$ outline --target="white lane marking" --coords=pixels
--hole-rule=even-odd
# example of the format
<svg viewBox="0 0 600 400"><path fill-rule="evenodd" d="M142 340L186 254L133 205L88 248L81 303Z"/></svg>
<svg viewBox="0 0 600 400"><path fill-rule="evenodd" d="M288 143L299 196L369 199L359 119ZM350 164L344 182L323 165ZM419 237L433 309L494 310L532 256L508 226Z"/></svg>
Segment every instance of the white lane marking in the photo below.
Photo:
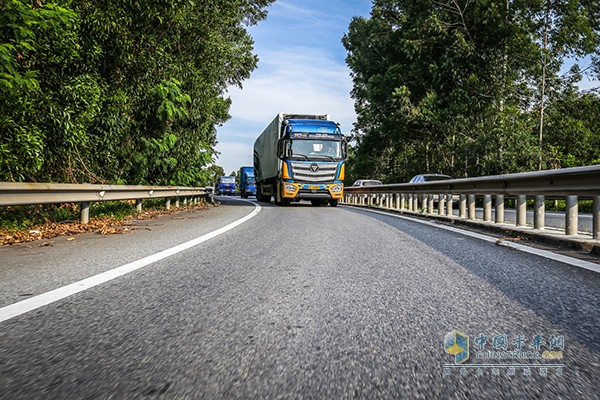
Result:
<svg viewBox="0 0 600 400"><path fill-rule="evenodd" d="M0 322L2 322L73 295L114 279L144 267L212 239L242 224L257 215L261 209L260 205L251 201L239 199L254 204L255 208L251 213L246 216L216 230L191 240L143 258L79 281L50 291L10 305L0 308Z"/></svg>
<svg viewBox="0 0 600 400"><path fill-rule="evenodd" d="M521 251L557 261L570 265L589 270L600 274L600 265L590 262L559 254L554 253L546 250L538 249L509 241L507 241L481 234L442 224L437 224L432 221L418 219L400 215L388 213L381 211L369 209L352 207L353 208L366 211L407 220L443 229L482 240L499 245L515 249Z"/></svg>

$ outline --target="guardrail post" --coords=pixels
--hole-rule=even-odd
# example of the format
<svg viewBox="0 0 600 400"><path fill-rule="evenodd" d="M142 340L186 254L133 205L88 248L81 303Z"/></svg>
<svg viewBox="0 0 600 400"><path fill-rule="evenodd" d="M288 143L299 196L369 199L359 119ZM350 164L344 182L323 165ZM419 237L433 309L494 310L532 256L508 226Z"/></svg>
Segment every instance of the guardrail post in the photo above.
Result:
<svg viewBox="0 0 600 400"><path fill-rule="evenodd" d="M83 224L88 224L89 222L89 203L87 202L84 202L80 203L80 223Z"/></svg>
<svg viewBox="0 0 600 400"><path fill-rule="evenodd" d="M491 221L492 213L492 196L490 195L484 195L483 200L483 221L487 221L485 222Z"/></svg>
<svg viewBox="0 0 600 400"><path fill-rule="evenodd" d="M442 216L445 215L445 202L446 204L445 195L443 194L438 194L438 215Z"/></svg>
<svg viewBox="0 0 600 400"><path fill-rule="evenodd" d="M451 194L447 194L446 197L446 215L449 216L453 216L453 195Z"/></svg>
<svg viewBox="0 0 600 400"><path fill-rule="evenodd" d="M433 214L434 212L434 195L432 194L428 194L427 197L428 204L428 208L427 210L428 214Z"/></svg>
<svg viewBox="0 0 600 400"><path fill-rule="evenodd" d="M385 195L385 202L386 208L390 209L390 200L392 195L388 193L388 194Z"/></svg>
<svg viewBox="0 0 600 400"><path fill-rule="evenodd" d="M400 207L399 205L400 210L405 210L406 208L406 195L403 193L401 193L400 196L399 201L400 199Z"/></svg>
<svg viewBox="0 0 600 400"><path fill-rule="evenodd" d="M496 195L495 198L495 222L498 223L504 223L505 212L504 211L504 195Z"/></svg>
<svg viewBox="0 0 600 400"><path fill-rule="evenodd" d="M180 207L180 199L178 196L175 201L175 207L178 208Z"/></svg>
<svg viewBox="0 0 600 400"><path fill-rule="evenodd" d="M474 220L475 218L475 199L476 201L475 195L471 194L469 194L468 197L468 219L470 220Z"/></svg>
<svg viewBox="0 0 600 400"><path fill-rule="evenodd" d="M414 193L416 194L413 194L413 211L415 212L419 212L419 205L418 194Z"/></svg>
<svg viewBox="0 0 600 400"><path fill-rule="evenodd" d="M526 195L519 195L517 196L516 211L516 226L523 227L521 226L526 226Z"/></svg>
<svg viewBox="0 0 600 400"><path fill-rule="evenodd" d="M165 208L166 210L170 210L171 206L171 199L169 198L168 197L165 203Z"/></svg>
<svg viewBox="0 0 600 400"><path fill-rule="evenodd" d="M137 199L136 202L136 210L139 214L142 210L142 201L141 199Z"/></svg>
<svg viewBox="0 0 600 400"><path fill-rule="evenodd" d="M600 196L594 196L593 201L593 217L592 230L593 238L596 239L600 239Z"/></svg>
<svg viewBox="0 0 600 400"><path fill-rule="evenodd" d="M459 212L459 217L462 218L466 218L467 216L467 196L463 194L460 195Z"/></svg>
<svg viewBox="0 0 600 400"><path fill-rule="evenodd" d="M565 235L576 235L578 232L578 196L566 196L565 224Z"/></svg>
<svg viewBox="0 0 600 400"><path fill-rule="evenodd" d="M408 194L408 211L413 211L413 194Z"/></svg>
<svg viewBox="0 0 600 400"><path fill-rule="evenodd" d="M545 226L545 197L541 195L535 196L534 211L534 229L543 230Z"/></svg>

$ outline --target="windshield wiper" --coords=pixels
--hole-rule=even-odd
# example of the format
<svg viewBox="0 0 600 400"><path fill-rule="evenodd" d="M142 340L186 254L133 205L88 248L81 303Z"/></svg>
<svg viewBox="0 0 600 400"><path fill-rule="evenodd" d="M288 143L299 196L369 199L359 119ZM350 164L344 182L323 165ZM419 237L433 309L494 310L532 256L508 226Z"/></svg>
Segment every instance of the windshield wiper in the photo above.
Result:
<svg viewBox="0 0 600 400"><path fill-rule="evenodd" d="M295 153L294 152L293 157L297 157L299 156L303 157L307 160L309 160L309 157L307 155L298 153Z"/></svg>
<svg viewBox="0 0 600 400"><path fill-rule="evenodd" d="M336 160L333 156L327 155L322 155L319 157L327 158L331 159L330 160L335 162Z"/></svg>

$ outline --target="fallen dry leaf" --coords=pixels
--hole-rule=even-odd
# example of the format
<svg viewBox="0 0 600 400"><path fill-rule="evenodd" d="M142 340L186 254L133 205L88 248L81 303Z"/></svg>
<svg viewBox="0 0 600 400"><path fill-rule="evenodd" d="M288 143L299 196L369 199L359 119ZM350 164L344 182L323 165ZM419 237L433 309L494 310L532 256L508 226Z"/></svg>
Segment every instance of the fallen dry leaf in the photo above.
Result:
<svg viewBox="0 0 600 400"><path fill-rule="evenodd" d="M18 243L32 242L41 239L48 239L59 236L69 236L68 241L76 240L75 237L70 236L81 233L96 233L104 235L120 234L132 231L131 227L127 228L126 225L130 226L140 220L145 220L154 219L162 215L174 214L181 211L190 210L206 209L212 206L202 203L197 205L193 205L185 207L173 208L169 210L148 210L141 213L130 215L120 220L113 217L92 217L87 225L82 224L76 221L47 222L39 226L33 228L15 232L0 230L0 245L10 245Z"/></svg>

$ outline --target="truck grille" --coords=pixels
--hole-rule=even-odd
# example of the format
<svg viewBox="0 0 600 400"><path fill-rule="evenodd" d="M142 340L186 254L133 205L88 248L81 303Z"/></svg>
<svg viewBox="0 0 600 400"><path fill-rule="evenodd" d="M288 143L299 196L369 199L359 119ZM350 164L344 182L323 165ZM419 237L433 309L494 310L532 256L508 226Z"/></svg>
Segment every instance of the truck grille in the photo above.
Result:
<svg viewBox="0 0 600 400"><path fill-rule="evenodd" d="M291 162L293 178L295 181L306 182L311 182L330 183L334 181L337 171L338 163L322 163L306 162L302 163L298 162ZM318 170L313 172L310 168L313 163L319 166Z"/></svg>

